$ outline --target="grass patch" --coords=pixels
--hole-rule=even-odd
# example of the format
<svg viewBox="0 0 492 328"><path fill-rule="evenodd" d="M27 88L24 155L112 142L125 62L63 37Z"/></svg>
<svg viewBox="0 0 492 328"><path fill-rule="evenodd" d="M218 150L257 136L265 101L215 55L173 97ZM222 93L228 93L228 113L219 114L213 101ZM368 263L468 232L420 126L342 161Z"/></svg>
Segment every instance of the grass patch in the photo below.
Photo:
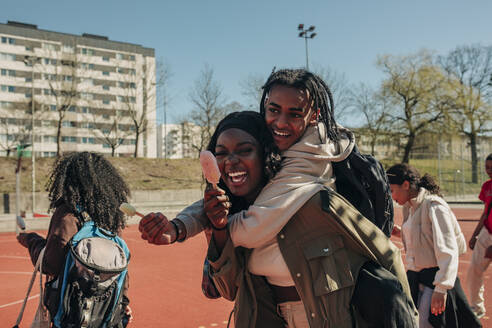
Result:
<svg viewBox="0 0 492 328"><path fill-rule="evenodd" d="M198 159L170 159L122 158L108 158L113 165L117 168L128 184L131 190L156 190L189 189L202 188L202 182L201 168ZM15 171L17 160L16 158L8 158L2 157L0 160L0 193L15 193ZM44 191L51 171L54 163L54 158L36 158L36 192ZM23 158L21 168L21 192L30 192L32 188L31 158Z"/></svg>

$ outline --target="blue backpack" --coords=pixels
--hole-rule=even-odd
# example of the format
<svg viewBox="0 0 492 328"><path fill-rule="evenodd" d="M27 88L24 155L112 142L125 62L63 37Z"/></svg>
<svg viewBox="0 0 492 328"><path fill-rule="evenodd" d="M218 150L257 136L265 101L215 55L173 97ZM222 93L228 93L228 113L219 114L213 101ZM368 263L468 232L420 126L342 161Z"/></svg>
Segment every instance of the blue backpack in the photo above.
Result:
<svg viewBox="0 0 492 328"><path fill-rule="evenodd" d="M56 279L46 283L45 303L51 315L54 327L63 328L78 327L97 328L124 327L124 311L122 302L123 296L122 290L126 277L130 254L128 247L123 239L112 233L96 226L93 221L86 221L78 232L72 238L69 243L69 248L62 274Z"/></svg>

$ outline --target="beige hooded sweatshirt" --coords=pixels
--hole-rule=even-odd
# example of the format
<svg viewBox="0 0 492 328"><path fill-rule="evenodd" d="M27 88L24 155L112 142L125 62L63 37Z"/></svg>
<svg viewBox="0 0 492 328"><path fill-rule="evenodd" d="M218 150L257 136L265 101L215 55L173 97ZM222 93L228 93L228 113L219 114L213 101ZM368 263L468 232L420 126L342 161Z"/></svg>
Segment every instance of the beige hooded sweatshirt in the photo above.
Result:
<svg viewBox="0 0 492 328"><path fill-rule="evenodd" d="M253 262L252 273L256 274L264 272L261 270L257 271L255 263L259 263L262 268L263 263L269 267L280 268L284 276L286 266L280 253L275 237L289 220L304 204L308 200L325 186L335 189L335 179L331 162L338 162L346 159L353 149L355 142L352 132L340 126L341 133L340 152L337 145L325 137L325 125L319 122L318 126L309 126L301 139L287 150L282 153L282 168L268 184L264 187L254 203L247 209L229 216L229 231L234 245L255 249L252 256ZM187 239L201 232L208 223L208 220L203 212L203 199L190 205L175 217L186 225ZM293 285L293 283L286 283L273 278L270 283L284 285ZM269 259L274 261L275 265L268 263Z"/></svg>

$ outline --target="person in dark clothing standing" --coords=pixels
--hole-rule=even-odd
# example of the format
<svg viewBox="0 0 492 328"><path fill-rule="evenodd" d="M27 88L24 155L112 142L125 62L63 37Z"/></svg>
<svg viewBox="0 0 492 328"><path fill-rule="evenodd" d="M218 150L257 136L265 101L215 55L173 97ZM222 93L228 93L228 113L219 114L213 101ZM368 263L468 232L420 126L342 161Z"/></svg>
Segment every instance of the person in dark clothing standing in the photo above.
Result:
<svg viewBox="0 0 492 328"><path fill-rule="evenodd" d="M118 210L121 202L126 202L130 192L126 183L113 165L103 157L95 153L83 152L69 154L58 159L50 176L47 187L49 194L50 205L49 210L54 210L49 227L46 239L34 232L19 234L17 238L20 244L28 249L33 264L35 264L42 249L45 248L45 252L42 265L44 274L48 276L48 283L62 274L66 256L69 251L69 241L79 231L83 224L82 213L87 213L97 226L116 234L121 233L125 226L124 214ZM129 284L127 275L123 292L123 306L127 319L131 320L131 311L127 294Z"/></svg>

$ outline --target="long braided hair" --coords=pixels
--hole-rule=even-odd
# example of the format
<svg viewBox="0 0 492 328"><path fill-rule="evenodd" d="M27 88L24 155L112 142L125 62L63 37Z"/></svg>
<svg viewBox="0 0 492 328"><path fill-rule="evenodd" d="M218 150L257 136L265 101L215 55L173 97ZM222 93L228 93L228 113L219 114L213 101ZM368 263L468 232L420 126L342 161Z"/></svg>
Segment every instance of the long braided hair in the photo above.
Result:
<svg viewBox="0 0 492 328"><path fill-rule="evenodd" d="M127 185L116 169L109 161L99 154L87 152L70 153L58 159L50 176L47 185L47 190L49 194L50 205L49 210L55 209L63 203L70 207L74 214L78 215L83 212L87 213L95 223L98 226L114 233L125 227L124 215L118 209L122 202L127 202L127 197L131 195Z"/></svg>
<svg viewBox="0 0 492 328"><path fill-rule="evenodd" d="M317 115L317 122L322 121L326 127L326 136L331 140L335 142L340 139L340 134L334 116L334 104L332 92L321 77L304 69L282 69L277 71L273 71L263 86L263 92L260 104L260 113L265 116L265 101L272 87L276 85L282 85L304 90L307 90L314 110L319 110L319 115Z"/></svg>

